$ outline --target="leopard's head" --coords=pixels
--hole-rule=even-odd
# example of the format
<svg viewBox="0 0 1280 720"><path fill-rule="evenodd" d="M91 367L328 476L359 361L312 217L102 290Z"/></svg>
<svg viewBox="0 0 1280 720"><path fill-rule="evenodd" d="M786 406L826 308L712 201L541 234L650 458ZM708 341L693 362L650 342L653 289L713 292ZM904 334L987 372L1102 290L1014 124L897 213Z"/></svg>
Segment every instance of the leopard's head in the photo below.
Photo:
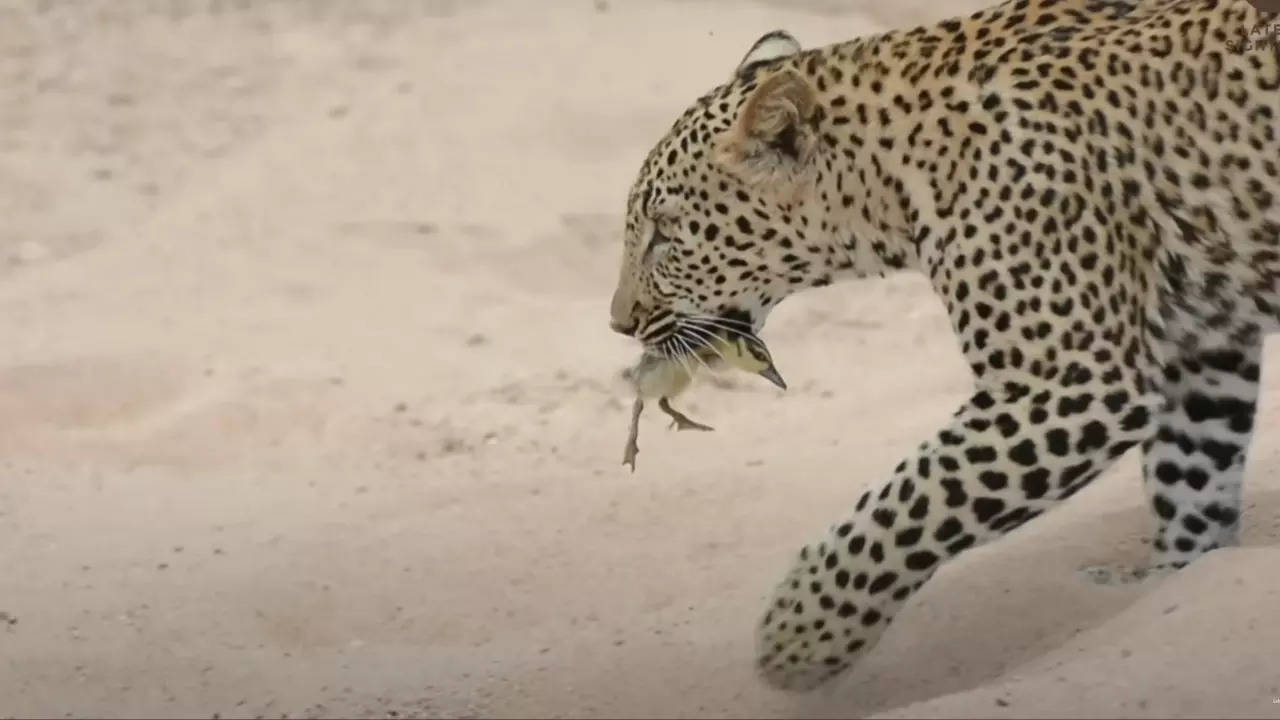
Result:
<svg viewBox="0 0 1280 720"><path fill-rule="evenodd" d="M822 229L811 224L815 178L820 175L817 125L823 114L814 88L801 70L807 55L790 35L777 30L760 38L742 60L729 82L709 92L685 111L647 156L629 195L620 278L612 300L611 328L641 340L649 351L665 355L689 353L713 336L737 331L758 333L771 309L792 291L829 282L832 259L824 243L818 242Z"/></svg>

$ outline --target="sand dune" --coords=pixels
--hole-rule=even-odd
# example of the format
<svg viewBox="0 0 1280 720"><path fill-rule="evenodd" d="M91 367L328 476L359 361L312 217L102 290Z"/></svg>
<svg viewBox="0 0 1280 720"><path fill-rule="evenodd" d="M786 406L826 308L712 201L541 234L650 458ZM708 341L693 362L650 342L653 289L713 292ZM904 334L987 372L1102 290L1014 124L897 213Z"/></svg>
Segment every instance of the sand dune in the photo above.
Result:
<svg viewBox="0 0 1280 720"><path fill-rule="evenodd" d="M1141 562L1149 523L1132 457L1060 510L945 568L909 606L875 652L841 683L808 697L771 693L751 675L751 630L762 601L790 554L951 411L969 382L941 309L919 278L831 288L787 301L766 332L791 391L739 377L697 387L683 407L718 428L714 434L669 434L657 414L645 418L637 473L619 466L629 400L618 376L635 348L606 330L626 190L645 151L691 98L722 79L759 33L784 26L812 45L938 15L928 3L500 0L101 2L0 4L0 329L0 716L445 717L470 716L1280 716L1275 627L1280 499L1279 393L1267 392L1249 476L1244 548L1220 552L1174 577L1137 584L1096 585L1080 568Z"/></svg>

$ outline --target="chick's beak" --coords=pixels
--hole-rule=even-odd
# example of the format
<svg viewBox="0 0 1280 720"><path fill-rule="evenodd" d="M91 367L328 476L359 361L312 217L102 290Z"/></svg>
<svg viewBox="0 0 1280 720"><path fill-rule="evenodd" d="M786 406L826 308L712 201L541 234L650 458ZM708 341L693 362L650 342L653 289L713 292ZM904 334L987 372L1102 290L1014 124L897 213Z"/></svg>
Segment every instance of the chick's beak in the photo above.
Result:
<svg viewBox="0 0 1280 720"><path fill-rule="evenodd" d="M785 391L787 386L783 378L774 366L772 364L757 373L781 389Z"/></svg>

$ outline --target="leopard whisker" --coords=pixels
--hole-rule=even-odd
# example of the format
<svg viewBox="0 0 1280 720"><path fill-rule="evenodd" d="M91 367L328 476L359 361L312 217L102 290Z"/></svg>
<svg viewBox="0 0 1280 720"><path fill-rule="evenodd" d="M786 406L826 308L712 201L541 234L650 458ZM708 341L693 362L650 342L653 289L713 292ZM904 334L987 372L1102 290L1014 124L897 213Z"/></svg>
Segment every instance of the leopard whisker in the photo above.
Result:
<svg viewBox="0 0 1280 720"><path fill-rule="evenodd" d="M684 340L677 335L672 334L671 339L674 347L679 350L678 354L673 357L679 362L691 379L695 373L694 369L687 359L689 354L688 347Z"/></svg>
<svg viewBox="0 0 1280 720"><path fill-rule="evenodd" d="M653 354L664 359L671 359L672 353L672 349L670 346L670 339L669 337L654 345L646 347L646 351L653 350Z"/></svg>
<svg viewBox="0 0 1280 720"><path fill-rule="evenodd" d="M701 344L698 340L677 335L678 342L685 348L686 354L692 357L708 371L712 370L710 367L696 351L694 344Z"/></svg>
<svg viewBox="0 0 1280 720"><path fill-rule="evenodd" d="M706 328L693 325L683 324L680 329L687 330L696 336L689 339L697 344L697 348L706 348L712 351L723 361L728 362L728 360L716 345L715 342L720 337Z"/></svg>
<svg viewBox="0 0 1280 720"><path fill-rule="evenodd" d="M686 325L696 325L708 329L712 329L728 333L732 335L741 335L758 339L753 329L748 326L742 327L737 327L723 322L719 319L706 317L692 317L683 319Z"/></svg>
<svg viewBox="0 0 1280 720"><path fill-rule="evenodd" d="M725 339L730 339L734 337L740 337L758 346L767 347L763 340L757 335L752 332L722 328L718 328L714 326L704 326L687 323L684 326L689 328L698 327L705 332L709 332L713 335L722 335L726 333Z"/></svg>

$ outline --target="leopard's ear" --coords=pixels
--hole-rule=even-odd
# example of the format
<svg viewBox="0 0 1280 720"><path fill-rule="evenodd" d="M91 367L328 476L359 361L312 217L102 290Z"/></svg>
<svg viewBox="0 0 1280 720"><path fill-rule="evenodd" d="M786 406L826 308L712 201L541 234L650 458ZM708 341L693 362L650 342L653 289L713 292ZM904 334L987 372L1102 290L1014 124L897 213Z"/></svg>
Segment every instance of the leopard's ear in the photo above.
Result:
<svg viewBox="0 0 1280 720"><path fill-rule="evenodd" d="M811 166L818 143L817 125L821 115L816 90L807 78L791 68L784 68L760 78L740 108L736 120L724 137L719 149L719 159L730 170L749 183L772 179L799 179L799 175Z"/></svg>
<svg viewBox="0 0 1280 720"><path fill-rule="evenodd" d="M781 30L775 30L760 37L753 45L740 62L735 71L735 76L744 77L754 67L760 64L799 53L802 49L798 41L788 32Z"/></svg>

